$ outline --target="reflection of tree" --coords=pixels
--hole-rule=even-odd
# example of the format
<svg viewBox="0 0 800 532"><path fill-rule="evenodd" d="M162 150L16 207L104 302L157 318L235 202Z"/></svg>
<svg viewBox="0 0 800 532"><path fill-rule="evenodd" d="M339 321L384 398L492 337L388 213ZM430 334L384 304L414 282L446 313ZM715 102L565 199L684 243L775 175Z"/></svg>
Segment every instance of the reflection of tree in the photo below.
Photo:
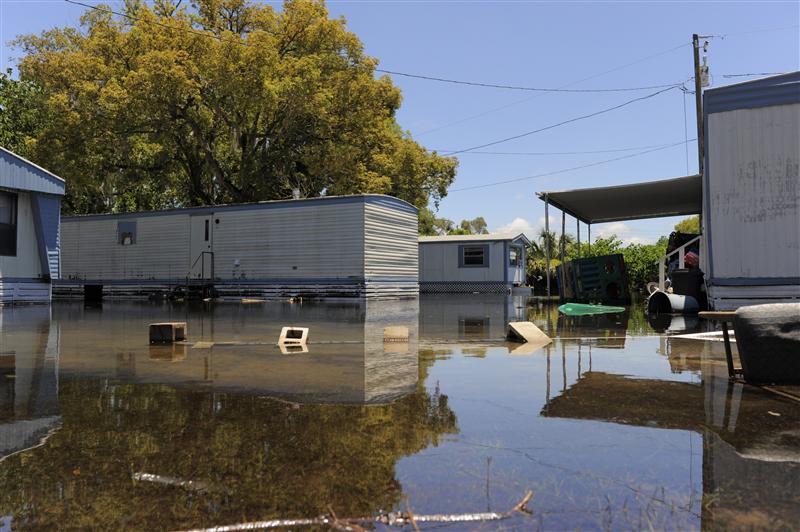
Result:
<svg viewBox="0 0 800 532"><path fill-rule="evenodd" d="M13 515L16 523L22 528L168 528L231 523L246 519L320 515L331 505L340 516L368 514L397 505L401 495L394 469L397 459L438 443L441 435L458 431L455 414L449 407L447 396L424 387L424 376L431 362L423 362L417 391L392 403L380 406L296 405L258 396L214 393L156 385L106 384L98 380L62 379L59 400L64 426L43 447L0 463L0 512ZM131 480L137 471L202 482L210 487L204 492Z"/></svg>

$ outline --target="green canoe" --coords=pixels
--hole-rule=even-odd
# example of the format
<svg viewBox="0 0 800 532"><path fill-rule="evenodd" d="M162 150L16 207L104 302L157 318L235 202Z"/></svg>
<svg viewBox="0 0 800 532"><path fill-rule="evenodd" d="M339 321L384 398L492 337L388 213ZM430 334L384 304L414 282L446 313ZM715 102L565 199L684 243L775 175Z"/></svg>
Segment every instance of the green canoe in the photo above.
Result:
<svg viewBox="0 0 800 532"><path fill-rule="evenodd" d="M624 307L598 305L592 304L567 303L562 305L558 308L559 312L568 316L580 316L601 314L614 313L620 313L625 311Z"/></svg>

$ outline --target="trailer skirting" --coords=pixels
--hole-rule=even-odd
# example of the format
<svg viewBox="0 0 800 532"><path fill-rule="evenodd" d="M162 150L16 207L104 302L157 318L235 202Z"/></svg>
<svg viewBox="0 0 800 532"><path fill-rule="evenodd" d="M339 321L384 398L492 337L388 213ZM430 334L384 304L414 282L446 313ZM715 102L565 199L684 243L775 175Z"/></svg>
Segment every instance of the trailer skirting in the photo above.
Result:
<svg viewBox="0 0 800 532"><path fill-rule="evenodd" d="M256 297L270 299L282 299L292 297L315 298L358 298L381 299L413 298L419 296L419 284L415 281L403 281L377 282L347 279L316 281L292 280L281 281L265 280L230 280L202 281L194 280L188 283L184 280L61 280L53 282L53 298L60 299L83 298L85 286L102 286L102 296L113 299L143 299L161 296L165 297L177 290L189 291L191 288L204 286L211 289L218 298Z"/></svg>
<svg viewBox="0 0 800 532"><path fill-rule="evenodd" d="M0 278L0 305L39 303L49 303L51 298L51 285L49 281L45 281L38 279L18 279Z"/></svg>
<svg viewBox="0 0 800 532"><path fill-rule="evenodd" d="M419 282L419 293L480 293L503 294L510 294L512 290L512 284L501 281L439 281L435 282Z"/></svg>

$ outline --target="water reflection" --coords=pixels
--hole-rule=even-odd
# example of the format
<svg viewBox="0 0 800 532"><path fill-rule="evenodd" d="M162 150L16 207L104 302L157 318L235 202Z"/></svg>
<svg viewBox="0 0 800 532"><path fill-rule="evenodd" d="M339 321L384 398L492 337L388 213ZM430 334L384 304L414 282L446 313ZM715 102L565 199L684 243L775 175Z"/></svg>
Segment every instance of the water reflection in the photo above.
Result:
<svg viewBox="0 0 800 532"><path fill-rule="evenodd" d="M50 309L39 307L0 309L0 485L0 515L9 515L18 528L181 528L229 524L245 520L316 516L333 507L338 515L365 515L403 507L406 496L417 513L507 510L528 488L535 491L533 518L516 517L505 525L522 529L787 527L800 519L800 408L752 387L728 383L722 344L654 334L641 310L583 320L560 318L555 307L532 307L514 297L424 297L420 301L187 305L107 302L100 308L58 303ZM519 346L503 342L507 321L529 318L556 339L554 344L518 357ZM189 345L149 346L146 324L157 321L187 321ZM284 355L274 344L282 326L310 327L308 351ZM384 326L408 326L409 343L384 343Z"/></svg>
<svg viewBox="0 0 800 532"><path fill-rule="evenodd" d="M702 527L708 529L739 527L789 527L797 518L800 498L800 409L757 388L730 382L721 364L712 361L721 357L715 343L662 336L660 353L668 355L671 369L676 372L700 370L700 382L685 382L637 377L591 370L580 374L576 380L555 397L547 400L541 412L544 417L601 421L631 426L689 431L699 434L702 440L702 498L696 502L702 509ZM787 498L775 497L776 493L788 494Z"/></svg>
<svg viewBox="0 0 800 532"><path fill-rule="evenodd" d="M50 312L48 307L21 307L15 313L0 313L0 328L3 332L0 342L0 458L10 455L32 446L60 423L58 399L58 328L50 326Z"/></svg>

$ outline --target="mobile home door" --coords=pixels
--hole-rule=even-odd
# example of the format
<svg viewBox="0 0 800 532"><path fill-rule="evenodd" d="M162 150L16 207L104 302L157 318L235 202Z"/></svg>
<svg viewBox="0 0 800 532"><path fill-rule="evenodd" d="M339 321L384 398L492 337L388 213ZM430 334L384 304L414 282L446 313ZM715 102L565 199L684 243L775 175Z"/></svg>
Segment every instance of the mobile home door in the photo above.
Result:
<svg viewBox="0 0 800 532"><path fill-rule="evenodd" d="M213 279L213 232L212 215L197 215L190 217L190 262L189 277L195 279Z"/></svg>

